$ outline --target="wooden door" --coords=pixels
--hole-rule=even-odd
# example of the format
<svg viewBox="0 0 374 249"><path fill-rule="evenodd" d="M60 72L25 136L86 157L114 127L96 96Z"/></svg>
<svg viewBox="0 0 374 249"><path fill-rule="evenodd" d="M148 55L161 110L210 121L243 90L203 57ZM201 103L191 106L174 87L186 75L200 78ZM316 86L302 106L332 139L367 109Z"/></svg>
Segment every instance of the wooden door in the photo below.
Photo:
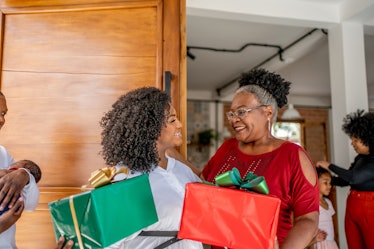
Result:
<svg viewBox="0 0 374 249"><path fill-rule="evenodd" d="M6 117L6 123L0 134L1 144L5 146L17 160L24 158L30 159L38 163L42 170L42 179L39 183L41 191L40 203L36 211L25 214L17 223L17 243L20 248L53 248L55 241L47 204L51 201L80 191L80 186L86 184L91 172L106 165L100 155L100 119L118 97L131 89L143 86L155 86L163 89L164 72L171 71L171 92L173 103L184 123L185 116L185 76L184 37L185 14L184 1L169 0L105 1L79 0L52 0L36 1L18 0L16 1L1 1L2 48L1 90L6 95L9 112Z"/></svg>

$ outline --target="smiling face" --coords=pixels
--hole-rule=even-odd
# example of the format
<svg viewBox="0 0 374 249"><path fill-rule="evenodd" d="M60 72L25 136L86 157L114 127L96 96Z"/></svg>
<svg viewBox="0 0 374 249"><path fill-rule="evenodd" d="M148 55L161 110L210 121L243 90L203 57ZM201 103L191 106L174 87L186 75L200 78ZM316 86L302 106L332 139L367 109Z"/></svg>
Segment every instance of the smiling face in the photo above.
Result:
<svg viewBox="0 0 374 249"><path fill-rule="evenodd" d="M166 126L162 127L161 133L157 141L157 145L159 153L164 153L165 150L171 148L181 145L183 141L182 136L181 130L182 126L180 121L179 121L177 117L175 108L174 107L170 107L169 113L166 117Z"/></svg>
<svg viewBox="0 0 374 249"><path fill-rule="evenodd" d="M238 141L245 143L254 142L268 136L270 132L268 126L268 116L265 111L268 107L267 106L256 108L248 112L244 117L240 118L238 116L234 115L229 121L232 127L235 132L235 136ZM230 111L238 113L238 110L240 110L257 107L261 105L252 93L238 93L234 97L232 102Z"/></svg>
<svg viewBox="0 0 374 249"><path fill-rule="evenodd" d="M328 196L330 194L331 188L331 176L327 173L323 173L325 174L321 174L318 180L319 187L320 193L320 195L324 196Z"/></svg>
<svg viewBox="0 0 374 249"><path fill-rule="evenodd" d="M359 154L365 155L369 155L369 147L367 146L362 143L361 139L355 138L356 137L351 137L351 143L355 151Z"/></svg>

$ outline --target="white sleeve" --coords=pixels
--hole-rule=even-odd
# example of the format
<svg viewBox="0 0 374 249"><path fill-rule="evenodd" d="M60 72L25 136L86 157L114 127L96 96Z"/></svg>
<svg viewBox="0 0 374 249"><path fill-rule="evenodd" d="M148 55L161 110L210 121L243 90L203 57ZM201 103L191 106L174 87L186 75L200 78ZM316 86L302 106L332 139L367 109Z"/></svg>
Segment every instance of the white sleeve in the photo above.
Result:
<svg viewBox="0 0 374 249"><path fill-rule="evenodd" d="M18 170L24 170L28 173L29 177L29 183L26 185L25 186L22 191L22 196L24 197L25 209L27 211L32 211L36 209L39 199L39 195L40 195L38 186L37 185L34 177L27 169L23 168L19 168Z"/></svg>
<svg viewBox="0 0 374 249"><path fill-rule="evenodd" d="M0 145L0 169L8 169L11 164L14 163L14 160L10 153L5 149L5 147Z"/></svg>

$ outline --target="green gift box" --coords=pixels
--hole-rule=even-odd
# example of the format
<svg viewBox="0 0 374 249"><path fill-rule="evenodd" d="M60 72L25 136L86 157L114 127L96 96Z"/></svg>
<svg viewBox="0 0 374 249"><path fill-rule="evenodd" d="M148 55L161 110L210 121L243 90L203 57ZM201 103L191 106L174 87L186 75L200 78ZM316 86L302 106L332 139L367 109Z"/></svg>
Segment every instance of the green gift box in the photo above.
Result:
<svg viewBox="0 0 374 249"><path fill-rule="evenodd" d="M74 241L74 248L104 248L158 221L158 219L150 186L147 173L139 176L115 183L111 184L86 192L68 197L49 203L49 207L52 219L55 234L57 239L61 236Z"/></svg>

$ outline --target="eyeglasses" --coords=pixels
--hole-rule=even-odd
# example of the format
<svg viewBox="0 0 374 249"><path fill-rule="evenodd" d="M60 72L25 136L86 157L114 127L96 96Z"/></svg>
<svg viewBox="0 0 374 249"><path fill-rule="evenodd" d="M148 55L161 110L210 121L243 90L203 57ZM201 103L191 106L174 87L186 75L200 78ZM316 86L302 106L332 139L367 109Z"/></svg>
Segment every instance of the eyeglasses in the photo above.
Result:
<svg viewBox="0 0 374 249"><path fill-rule="evenodd" d="M235 117L238 117L239 119L243 119L247 116L248 112L250 112L261 107L264 107L268 105L261 105L251 108L239 108L236 112L230 111L226 113L227 118L229 121Z"/></svg>

